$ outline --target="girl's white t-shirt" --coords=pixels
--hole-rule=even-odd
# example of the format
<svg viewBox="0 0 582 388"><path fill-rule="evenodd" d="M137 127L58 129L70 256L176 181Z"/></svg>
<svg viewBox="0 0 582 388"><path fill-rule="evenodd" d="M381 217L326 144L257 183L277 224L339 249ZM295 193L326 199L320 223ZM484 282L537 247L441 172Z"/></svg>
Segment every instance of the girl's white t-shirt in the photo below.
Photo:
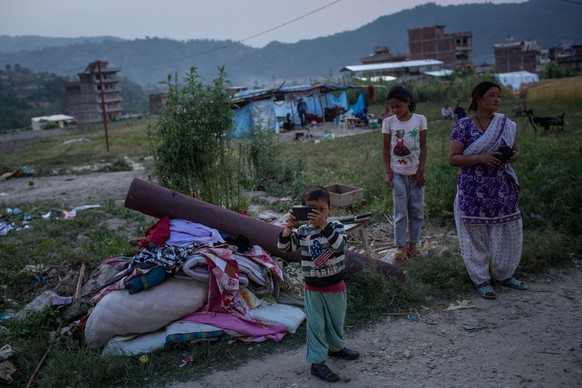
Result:
<svg viewBox="0 0 582 388"><path fill-rule="evenodd" d="M390 150L391 160L390 164L393 172L408 176L416 174L419 165L420 149L420 131L427 131L427 121L424 115L413 113L411 118L406 121L401 121L397 119L396 115L391 116L383 120L382 127L382 133L391 135L391 145Z"/></svg>

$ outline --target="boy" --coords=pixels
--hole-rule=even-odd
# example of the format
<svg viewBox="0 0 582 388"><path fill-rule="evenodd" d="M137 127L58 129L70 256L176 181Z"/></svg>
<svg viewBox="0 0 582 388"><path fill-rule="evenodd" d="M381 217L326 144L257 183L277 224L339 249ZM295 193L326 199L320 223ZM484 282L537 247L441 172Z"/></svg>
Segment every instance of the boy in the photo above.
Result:
<svg viewBox="0 0 582 388"><path fill-rule="evenodd" d="M304 192L301 199L302 205L312 205L317 207L308 214L308 223L300 226L291 210L288 214L288 222L279 237L278 250L285 252L301 249L301 264L304 283L305 312L307 320L307 359L311 364L311 373L328 382L339 381L339 376L330 369L325 363L328 357L334 357L352 360L359 358L359 353L345 347L344 326L347 302L346 286L344 280L345 259L344 250L347 238L343 225L337 221L327 221L331 210L329 191L322 187L315 187Z"/></svg>

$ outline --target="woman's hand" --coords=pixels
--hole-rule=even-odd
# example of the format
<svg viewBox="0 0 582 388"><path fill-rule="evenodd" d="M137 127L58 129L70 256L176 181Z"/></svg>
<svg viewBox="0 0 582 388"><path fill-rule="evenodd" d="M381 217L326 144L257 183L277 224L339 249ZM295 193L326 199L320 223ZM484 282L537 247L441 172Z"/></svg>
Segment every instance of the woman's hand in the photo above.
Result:
<svg viewBox="0 0 582 388"><path fill-rule="evenodd" d="M520 156L520 154L518 150L514 149L513 152L512 156L508 159L507 163L514 163L518 161Z"/></svg>
<svg viewBox="0 0 582 388"><path fill-rule="evenodd" d="M501 156L501 153L497 151L488 151L480 154L479 155L479 162L486 165L490 167L497 167L501 165L501 160L500 162L499 156Z"/></svg>

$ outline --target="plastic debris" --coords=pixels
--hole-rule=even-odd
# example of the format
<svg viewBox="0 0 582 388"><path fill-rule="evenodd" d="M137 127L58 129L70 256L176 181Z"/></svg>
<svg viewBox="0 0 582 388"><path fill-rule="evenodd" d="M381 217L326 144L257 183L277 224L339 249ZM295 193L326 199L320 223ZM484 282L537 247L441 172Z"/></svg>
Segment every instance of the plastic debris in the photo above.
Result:
<svg viewBox="0 0 582 388"><path fill-rule="evenodd" d="M467 324L463 324L464 329L470 332L477 331L482 329L485 327L483 327L478 323L469 323Z"/></svg>
<svg viewBox="0 0 582 388"><path fill-rule="evenodd" d="M468 300L464 300L462 301L457 301L457 305L455 305L452 303L450 303L448 307L444 310L446 311L450 311L462 309L466 309L475 308L475 306L471 305L470 304Z"/></svg>
<svg viewBox="0 0 582 388"><path fill-rule="evenodd" d="M180 363L179 367L183 367L188 364L194 363L195 361L195 360L194 356L190 355L184 355L184 357L181 364Z"/></svg>
<svg viewBox="0 0 582 388"><path fill-rule="evenodd" d="M14 356L14 352L10 345L4 345L0 350L0 382L4 382L8 383L12 381L11 375L17 370L14 366L7 358Z"/></svg>
<svg viewBox="0 0 582 388"><path fill-rule="evenodd" d="M14 224L3 221L1 221L0 224L0 236L4 236L5 235L11 230L14 228Z"/></svg>
<svg viewBox="0 0 582 388"><path fill-rule="evenodd" d="M81 205L83 206L78 206L69 211L57 209L52 209L48 212L41 217L45 219L62 218L72 218L76 217L77 212L89 209L100 208L100 205Z"/></svg>

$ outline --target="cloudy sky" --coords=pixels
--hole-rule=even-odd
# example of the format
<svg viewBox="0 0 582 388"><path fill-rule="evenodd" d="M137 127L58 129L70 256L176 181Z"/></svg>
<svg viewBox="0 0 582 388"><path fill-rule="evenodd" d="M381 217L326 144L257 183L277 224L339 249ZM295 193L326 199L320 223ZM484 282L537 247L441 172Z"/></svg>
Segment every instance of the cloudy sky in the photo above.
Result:
<svg viewBox="0 0 582 388"><path fill-rule="evenodd" d="M339 32L356 29L380 17L429 2L422 0L163 0L0 0L0 35L37 35L51 37L89 37L106 35L129 39L151 37L169 38L178 40L199 39L211 39L240 41L247 45L261 47L274 40L289 43L330 35ZM442 5L454 5L472 3L519 3L525 0L437 0L432 2Z"/></svg>

